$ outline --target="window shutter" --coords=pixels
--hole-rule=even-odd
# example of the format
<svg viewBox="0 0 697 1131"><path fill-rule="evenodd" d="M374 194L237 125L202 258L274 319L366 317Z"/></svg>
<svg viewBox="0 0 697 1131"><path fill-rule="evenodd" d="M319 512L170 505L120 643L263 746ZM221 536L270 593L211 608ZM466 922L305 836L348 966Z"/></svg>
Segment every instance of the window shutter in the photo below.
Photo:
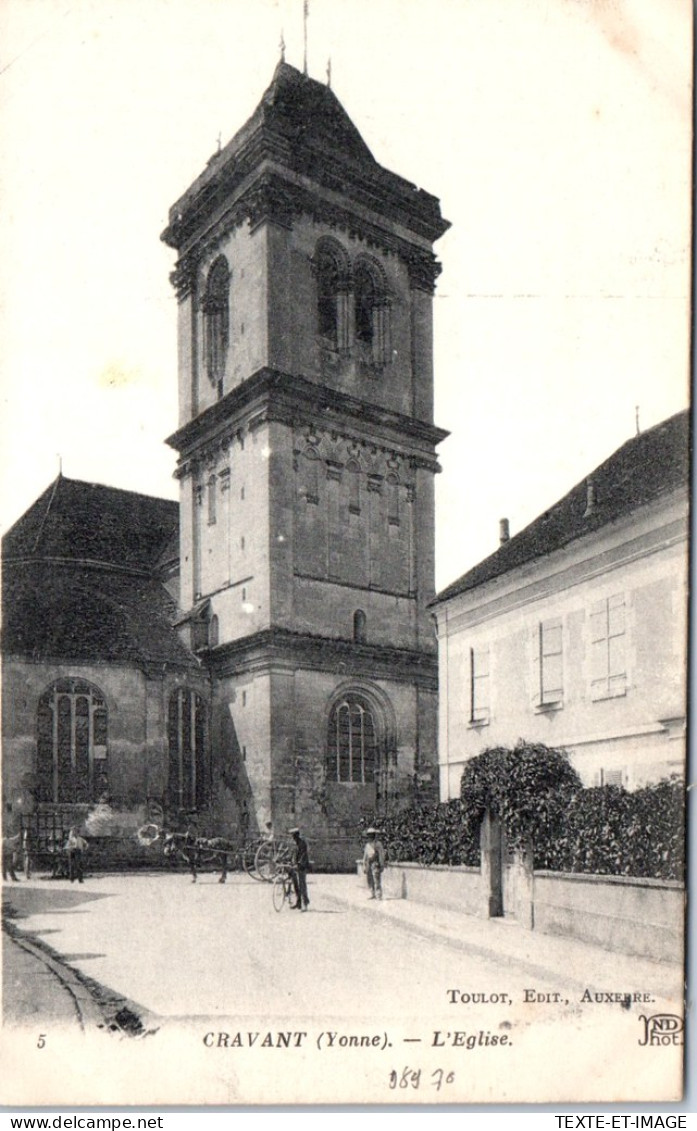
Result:
<svg viewBox="0 0 697 1131"><path fill-rule="evenodd" d="M533 690L532 701L535 706L539 706L541 702L541 652L542 626L539 622L533 630L531 640L532 666Z"/></svg>
<svg viewBox="0 0 697 1131"><path fill-rule="evenodd" d="M542 666L540 690L542 703L550 703L559 702L563 697L563 640L561 619L557 618L543 622L540 627L541 635L540 662Z"/></svg>

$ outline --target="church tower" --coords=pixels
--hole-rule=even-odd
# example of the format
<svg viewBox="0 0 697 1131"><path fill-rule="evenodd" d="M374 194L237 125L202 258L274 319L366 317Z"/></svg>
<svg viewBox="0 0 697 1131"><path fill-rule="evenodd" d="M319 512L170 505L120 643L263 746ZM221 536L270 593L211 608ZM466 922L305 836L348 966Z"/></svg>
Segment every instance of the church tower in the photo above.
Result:
<svg viewBox="0 0 697 1131"><path fill-rule="evenodd" d="M179 429L168 441L179 453L182 629L211 674L211 807L221 827L239 824L251 834L271 820L277 832L301 824L322 860L338 862L361 819L392 811L436 790L437 663L435 634L427 605L434 595L434 446L448 434L433 425L432 297L439 268L431 246L447 229L436 198L379 166L331 89L282 62L251 117L173 207L162 239L179 253L173 277L179 312Z"/></svg>

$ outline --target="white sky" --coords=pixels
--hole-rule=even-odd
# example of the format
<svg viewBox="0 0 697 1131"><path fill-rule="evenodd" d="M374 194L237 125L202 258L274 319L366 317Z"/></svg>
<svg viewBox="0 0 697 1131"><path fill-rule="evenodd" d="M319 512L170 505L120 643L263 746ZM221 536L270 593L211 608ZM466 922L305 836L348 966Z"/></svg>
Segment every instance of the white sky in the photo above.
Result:
<svg viewBox="0 0 697 1131"><path fill-rule="evenodd" d="M634 433L635 404L645 429L688 404L691 18L690 0L310 0L309 70L321 80L331 54L333 88L380 163L436 194L453 226L436 248L444 267L435 298L436 422L453 433L440 449L443 474L437 480L437 588L441 588L498 546L498 518L508 516L515 534ZM0 528L6 529L56 476L60 452L65 475L176 498L175 455L162 442L176 427L176 301L168 279L175 254L159 241L169 207L197 176L221 139L224 144L251 113L271 79L284 30L288 62L302 68L302 0L3 0L0 10L0 393L2 397Z"/></svg>

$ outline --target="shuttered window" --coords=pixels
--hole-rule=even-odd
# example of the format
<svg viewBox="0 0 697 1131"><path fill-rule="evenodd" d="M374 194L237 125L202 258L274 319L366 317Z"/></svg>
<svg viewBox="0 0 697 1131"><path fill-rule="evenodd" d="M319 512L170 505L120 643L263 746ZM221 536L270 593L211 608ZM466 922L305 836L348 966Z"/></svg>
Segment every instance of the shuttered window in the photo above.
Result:
<svg viewBox="0 0 697 1131"><path fill-rule="evenodd" d="M603 599L592 605L590 617L591 679L591 698L596 699L620 696L625 694L627 685L626 642L626 612L624 594L618 594Z"/></svg>
<svg viewBox="0 0 697 1131"><path fill-rule="evenodd" d="M484 647L470 648L470 724L482 724L489 721L490 713L489 688L489 649Z"/></svg>
<svg viewBox="0 0 697 1131"><path fill-rule="evenodd" d="M560 705L563 700L563 633L562 622L559 617L540 622L533 635L535 702L538 707Z"/></svg>

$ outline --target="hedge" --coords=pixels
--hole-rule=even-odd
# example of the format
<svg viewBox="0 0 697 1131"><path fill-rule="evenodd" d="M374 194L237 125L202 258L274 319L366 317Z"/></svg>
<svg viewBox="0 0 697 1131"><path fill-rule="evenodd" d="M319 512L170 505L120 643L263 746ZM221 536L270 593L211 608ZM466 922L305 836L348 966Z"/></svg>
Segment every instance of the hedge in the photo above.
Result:
<svg viewBox="0 0 697 1131"><path fill-rule="evenodd" d="M411 862L424 865L442 864L478 866L480 862L479 833L484 810L497 804L499 815L507 826L509 837L523 839L526 828L531 830L536 870L628 876L680 881L684 879L685 843L685 785L678 779L665 780L630 793L621 787L609 786L583 789L561 770L561 792L555 800L553 790L541 788L560 768L556 762L543 757L538 776L540 795L531 800L526 786L520 795L524 804L515 812L511 807L520 779L514 774L506 803L500 800L501 785L494 782L493 770L506 764L506 752L499 751L464 774L461 799L415 808L377 819L389 862ZM529 780L538 772L528 768Z"/></svg>
<svg viewBox="0 0 697 1131"><path fill-rule="evenodd" d="M373 823L379 827L381 840L386 848L388 863L411 862L423 865L442 864L480 866L479 818L465 807L459 799L446 802L407 809L388 817L376 817Z"/></svg>
<svg viewBox="0 0 697 1131"><path fill-rule="evenodd" d="M630 793L616 785L584 789L571 800L567 808L561 830L553 837L540 837L535 844L534 858L535 868L555 871L629 876L682 881L684 877L685 853L685 798L683 782L672 778Z"/></svg>

